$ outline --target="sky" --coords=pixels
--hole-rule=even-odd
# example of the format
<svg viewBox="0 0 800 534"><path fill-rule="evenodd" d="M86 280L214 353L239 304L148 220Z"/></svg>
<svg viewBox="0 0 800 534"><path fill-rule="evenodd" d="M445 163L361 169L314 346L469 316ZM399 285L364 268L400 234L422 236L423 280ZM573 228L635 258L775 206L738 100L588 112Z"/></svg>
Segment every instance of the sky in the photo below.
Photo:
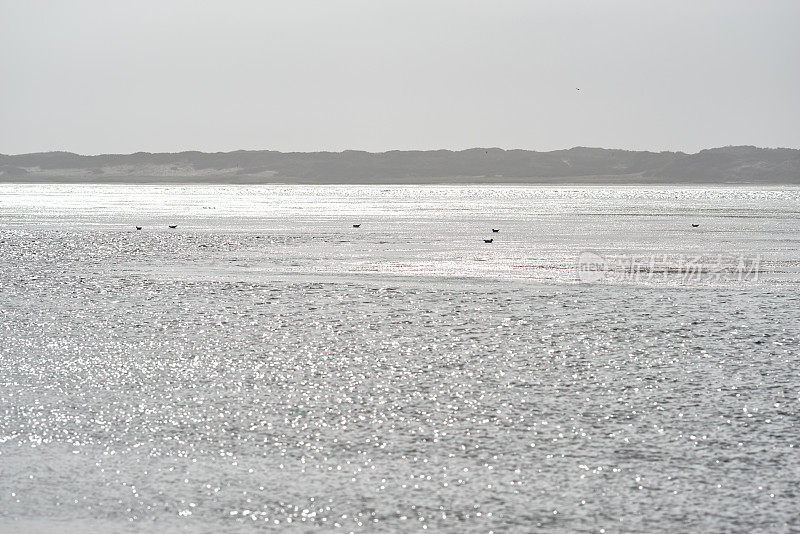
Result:
<svg viewBox="0 0 800 534"><path fill-rule="evenodd" d="M554 0L550 1L324 0L259 1L139 0L135 2L0 0L0 154L64 150L83 154L267 149L283 151L449 149L488 147L547 150L584 146L638 150L695 152L705 148L730 145L800 148L800 0Z"/></svg>

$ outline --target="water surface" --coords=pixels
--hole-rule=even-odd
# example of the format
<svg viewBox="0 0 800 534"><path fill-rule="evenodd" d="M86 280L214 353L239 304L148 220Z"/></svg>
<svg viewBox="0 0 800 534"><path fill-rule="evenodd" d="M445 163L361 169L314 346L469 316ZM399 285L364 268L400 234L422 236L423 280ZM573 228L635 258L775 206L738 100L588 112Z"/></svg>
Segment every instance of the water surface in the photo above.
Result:
<svg viewBox="0 0 800 534"><path fill-rule="evenodd" d="M798 529L800 336L800 190L787 188L388 186L199 186L1 185L0 201L0 531L146 532L359 531L517 532L788 531ZM579 260L588 250L606 262L597 283L584 283Z"/></svg>

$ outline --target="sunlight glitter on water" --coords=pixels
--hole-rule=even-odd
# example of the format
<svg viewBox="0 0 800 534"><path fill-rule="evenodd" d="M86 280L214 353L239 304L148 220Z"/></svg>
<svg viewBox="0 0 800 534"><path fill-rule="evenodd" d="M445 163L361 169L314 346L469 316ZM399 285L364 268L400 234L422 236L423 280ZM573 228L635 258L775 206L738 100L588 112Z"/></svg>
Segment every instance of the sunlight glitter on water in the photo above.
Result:
<svg viewBox="0 0 800 534"><path fill-rule="evenodd" d="M249 531L267 526L288 531L600 531L777 531L798 528L796 513L800 336L797 276L800 195L797 190L670 188L297 187L1 186L0 191L0 311L0 529L98 531ZM574 262L586 248L612 255L735 253L764 257L765 275L758 282L649 280L580 284Z"/></svg>

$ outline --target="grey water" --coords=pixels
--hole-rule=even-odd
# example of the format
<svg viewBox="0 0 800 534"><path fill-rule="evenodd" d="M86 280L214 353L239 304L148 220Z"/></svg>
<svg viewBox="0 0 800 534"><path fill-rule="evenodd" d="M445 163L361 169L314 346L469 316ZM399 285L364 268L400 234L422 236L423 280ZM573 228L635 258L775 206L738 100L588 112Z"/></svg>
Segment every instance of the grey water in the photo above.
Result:
<svg viewBox="0 0 800 534"><path fill-rule="evenodd" d="M0 532L420 532L789 532L800 530L800 189L757 187L48 185L0 185Z"/></svg>

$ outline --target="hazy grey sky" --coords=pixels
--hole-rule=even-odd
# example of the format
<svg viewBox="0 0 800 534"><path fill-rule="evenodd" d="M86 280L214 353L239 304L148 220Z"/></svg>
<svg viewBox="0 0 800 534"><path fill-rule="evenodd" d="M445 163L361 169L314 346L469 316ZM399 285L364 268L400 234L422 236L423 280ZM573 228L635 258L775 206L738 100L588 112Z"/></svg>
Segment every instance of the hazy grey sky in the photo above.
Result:
<svg viewBox="0 0 800 534"><path fill-rule="evenodd" d="M294 151L360 149L372 151L490 146L544 150L582 146L689 151L729 144L800 147L800 0L574 1L254 1L140 0L128 2L0 0L0 153L65 150L88 154L112 152L259 149Z"/></svg>

